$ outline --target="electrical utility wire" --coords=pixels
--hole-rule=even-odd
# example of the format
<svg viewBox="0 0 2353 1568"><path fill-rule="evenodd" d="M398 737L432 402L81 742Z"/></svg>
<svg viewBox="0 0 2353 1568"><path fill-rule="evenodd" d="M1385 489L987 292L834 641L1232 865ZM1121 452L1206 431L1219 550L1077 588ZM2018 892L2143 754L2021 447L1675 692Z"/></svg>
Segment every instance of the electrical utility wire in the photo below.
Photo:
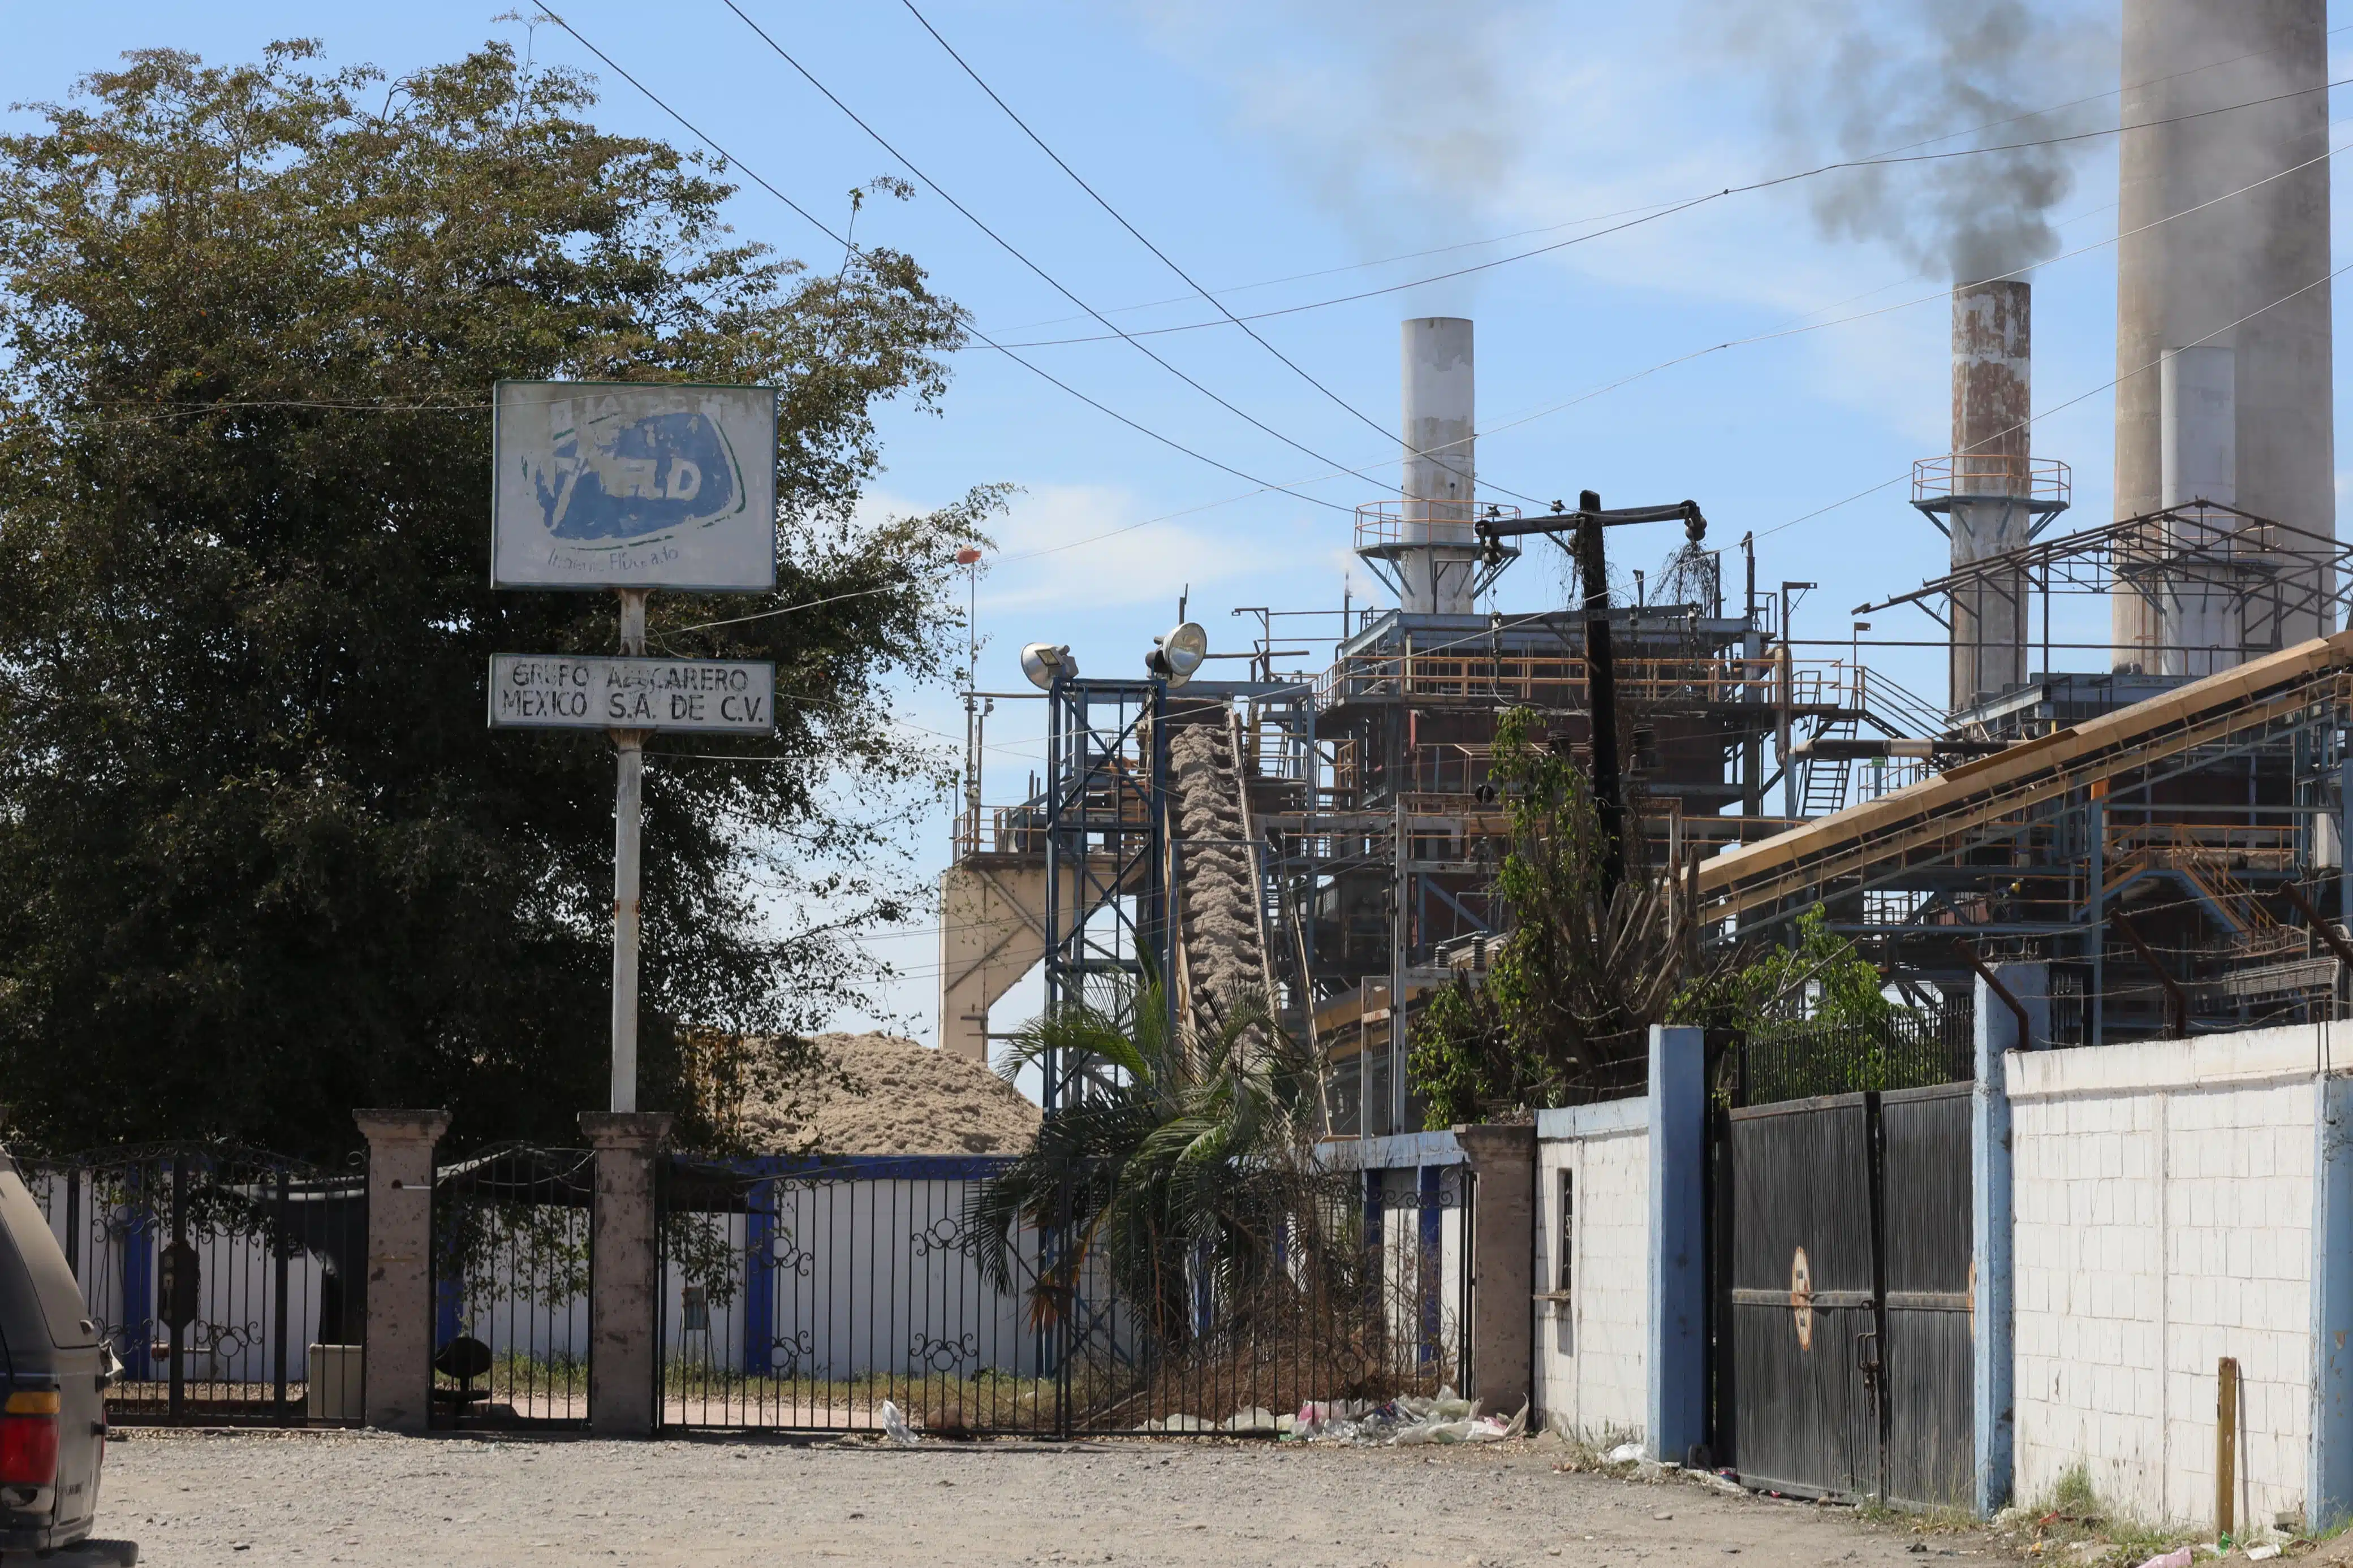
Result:
<svg viewBox="0 0 2353 1568"><path fill-rule="evenodd" d="M902 153L787 51L733 0L722 1L773 51L888 153L1010 256L1105 329L1111 337L1127 342L1160 367L1229 412L1269 436L1321 462L1344 470L1345 466L1302 443L1242 409L1169 362L1086 302L988 225Z"/></svg>
<svg viewBox="0 0 2353 1568"><path fill-rule="evenodd" d="M1659 221L1707 204L1843 171L1943 161L2077 142L2178 123L2326 92L2353 83L2351 77L2264 98L2109 128L1977 148L1875 156L1834 162L1691 197L1607 227L1507 256L1413 280L1302 304L1249 313L1239 320L1253 321L1311 311L1416 289L1549 254ZM1225 324L1213 320L1119 333L1124 337L1145 337L1201 331ZM1055 339L1018 342L1008 346L1024 349L1107 341L1102 334L1085 334Z"/></svg>
<svg viewBox="0 0 2353 1568"><path fill-rule="evenodd" d="M1981 445L1995 442L2086 400L2116 388L2125 381L2160 368L2163 358L2156 359L1985 437ZM2200 337L2165 352L2169 354L2182 348L2200 346L2284 304L2327 285L2353 269L2351 262L2273 300ZM1761 539L1806 522L1901 483L1910 477L1909 468L1904 473L1809 512L1757 532L1754 537Z"/></svg>
<svg viewBox="0 0 2353 1568"><path fill-rule="evenodd" d="M1328 510L1354 516L1354 509L1308 494L1292 486L1266 480L1222 461L1133 419L1076 388L967 322L967 330L981 342L1063 392L1125 426L1189 458L1260 487L1260 492L1278 491ZM615 60L543 0L533 0L540 11L657 107L741 173L849 253L864 256L864 252L732 153Z"/></svg>
<svg viewBox="0 0 2353 1568"><path fill-rule="evenodd" d="M1895 304L1818 322L1806 322L1801 316L1796 324L1694 350L1609 381L1567 400L1483 427L1479 434L1489 437L1571 408L1669 369L1731 349L1820 331L1950 298L1951 289L1942 289ZM2255 188L2326 161L2347 150L2340 146L2302 163L2255 181L2187 209L2164 216L2133 230L2121 232L2061 255L1983 281L1998 281L2020 276L2104 248L2179 218L2189 216ZM1000 564L1077 549L1164 521L1239 502L1267 492L1262 489L1235 495L1150 518L1076 541L998 557ZM1825 510L1831 510L1889 487L1883 483Z"/></svg>
<svg viewBox="0 0 2353 1568"><path fill-rule="evenodd" d="M1225 319L1335 405L1384 437L1396 434L1354 405L1271 343L1229 309L1113 206L1029 125L938 31L912 0L901 0L903 6L970 79L1040 151L1118 225ZM1545 503L1541 500L1490 480L1484 486L1540 507ZM1409 454L1414 458L1427 458L1432 454L1416 449Z"/></svg>
<svg viewBox="0 0 2353 1568"><path fill-rule="evenodd" d="M2155 359L1983 438L1986 443L1996 442L2068 408L2115 388L2125 381L2160 368L2164 356ZM2319 278L2167 353L2203 344L2280 306L2327 285L2353 269L2352 261ZM1902 473L1808 512L1753 533L1759 540L1807 522L1902 483L1910 478L1909 468ZM1491 635L1483 629L1420 651L1435 655L1453 647L1482 643Z"/></svg>
<svg viewBox="0 0 2353 1568"><path fill-rule="evenodd" d="M1673 204L1662 201L1406 253L1230 286L1216 291L1221 296L1233 294L1492 245L1612 219ZM2033 110L1888 149L1874 156L1908 152L2012 124L2042 118L2130 92L2283 51L2292 45L2261 50ZM1190 294L1113 308L1113 313L1129 313L1185 302ZM1018 331L1052 326L1086 318L1073 315L1038 321ZM2353 30L2353 24L2328 30L2330 38Z"/></svg>
<svg viewBox="0 0 2353 1568"><path fill-rule="evenodd" d="M1894 303L1820 321L1797 323L1696 349L1610 381L1562 403L1483 428L1480 433L1488 437L1553 415L1669 369L1728 350L1815 332L1950 299L1956 290L1946 288ZM2174 221L2189 216L2264 185L2328 162L2353 146L2349 143L2331 148L2305 162L2261 178L2199 204L2040 261L1978 280L1986 283L2011 279L2107 247Z"/></svg>

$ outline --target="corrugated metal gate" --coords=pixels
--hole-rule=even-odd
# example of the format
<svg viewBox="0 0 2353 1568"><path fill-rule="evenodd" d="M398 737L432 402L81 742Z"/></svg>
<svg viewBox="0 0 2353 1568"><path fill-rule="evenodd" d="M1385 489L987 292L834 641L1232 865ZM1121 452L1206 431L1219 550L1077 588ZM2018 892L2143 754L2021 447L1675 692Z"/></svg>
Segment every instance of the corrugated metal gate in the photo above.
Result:
<svg viewBox="0 0 2353 1568"><path fill-rule="evenodd" d="M1714 1254L1730 1279L1718 1293L1718 1426L1747 1485L1797 1495L1865 1496L1923 1505L1968 1503L1974 1448L1968 1279L1971 1252L1968 1083L1841 1095L1733 1109L1717 1120L1716 1223L1724 1228Z"/></svg>

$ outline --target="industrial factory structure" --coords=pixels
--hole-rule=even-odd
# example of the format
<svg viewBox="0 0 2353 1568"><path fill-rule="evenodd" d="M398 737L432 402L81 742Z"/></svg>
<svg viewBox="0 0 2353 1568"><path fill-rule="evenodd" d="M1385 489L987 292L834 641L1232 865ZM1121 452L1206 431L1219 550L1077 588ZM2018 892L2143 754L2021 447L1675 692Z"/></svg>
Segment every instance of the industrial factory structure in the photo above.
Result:
<svg viewBox="0 0 2353 1568"><path fill-rule="evenodd" d="M1335 1136L1417 1128L1403 1067L1410 1014L1440 985L1480 968L1508 918L1493 893L1508 821L1487 772L1499 715L1526 706L1640 828L1639 844L1711 946L1788 941L1797 916L1818 908L1918 1005L1957 1006L1988 965L2022 958L2050 964L2052 1043L2091 1043L2333 1015L2348 998L2344 839L2353 635L2337 635L2348 559L2334 535L2326 63L2321 7L2300 0L2135 0L2126 6L2126 124L2118 297L2115 516L2068 532L2069 468L2031 450L2031 291L2023 280L1962 281L1952 294L1952 449L1915 465L1913 505L1951 541L1948 574L1856 612L1925 611L1950 641L1947 689L1917 697L1849 658L1809 658L1788 625L1794 585L1760 575L1752 544L1707 535L1706 498L1578 496L1528 513L1482 499L1477 483L1472 323L1441 317L1403 323L1400 493L1358 510L1355 545L1396 604L1346 609L1326 668L1282 674L1282 629L1270 611L1242 679L1193 676L1201 650L1167 642L1155 674L1081 676L1062 648L1029 650L1050 714L1046 772L1025 801L985 812L975 763L943 895L941 1046L986 1057L992 1004L1042 962L1049 1003L1129 996L1149 973L1172 1015L1211 1025L1261 992L1328 1062L1324 1114ZM1477 601L1524 550L1557 552L1575 587L1540 614L1482 614ZM2052 601L2105 597L2114 647L2071 658L2051 639ZM1608 588L1608 551L1672 554L1629 602Z"/></svg>

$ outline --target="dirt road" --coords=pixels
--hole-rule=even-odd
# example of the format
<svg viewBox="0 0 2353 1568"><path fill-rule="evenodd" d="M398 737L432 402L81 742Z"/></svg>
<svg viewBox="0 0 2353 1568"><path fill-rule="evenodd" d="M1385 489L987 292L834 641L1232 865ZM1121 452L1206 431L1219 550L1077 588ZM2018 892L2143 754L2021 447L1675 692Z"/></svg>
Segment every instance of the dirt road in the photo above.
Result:
<svg viewBox="0 0 2353 1568"><path fill-rule="evenodd" d="M911 1450L797 1447L775 1442L401 1439L363 1434L139 1435L111 1445L101 1500L101 1534L140 1540L145 1562L167 1568L331 1563L377 1568L465 1565L851 1563L875 1568L1007 1568L1091 1563L1195 1568L1463 1568L1467 1565L1771 1568L1852 1563L1859 1568L1992 1555L1980 1538L1876 1527L1842 1510L1723 1496L1685 1479L1647 1484L1556 1470L1560 1449L1527 1442L1477 1448L1372 1450L1125 1443L1065 1448L928 1444Z"/></svg>

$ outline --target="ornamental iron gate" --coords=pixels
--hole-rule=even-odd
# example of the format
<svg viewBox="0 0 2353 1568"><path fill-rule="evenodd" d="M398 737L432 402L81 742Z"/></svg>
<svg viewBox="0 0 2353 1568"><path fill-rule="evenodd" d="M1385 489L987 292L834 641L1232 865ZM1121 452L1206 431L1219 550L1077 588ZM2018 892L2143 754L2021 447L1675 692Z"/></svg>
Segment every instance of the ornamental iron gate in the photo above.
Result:
<svg viewBox="0 0 2353 1568"><path fill-rule="evenodd" d="M362 1415L367 1202L364 1167L328 1168L237 1146L194 1145L103 1152L56 1160L25 1159L18 1166L74 1271L87 1312L121 1365L107 1394L108 1418L116 1424L263 1425L357 1425Z"/></svg>
<svg viewBox="0 0 2353 1568"><path fill-rule="evenodd" d="M518 1144L496 1145L436 1167L433 1197L432 1290L435 1325L430 1421L436 1427L577 1428L586 1426L590 1344L588 1298L595 1203L595 1154L592 1151Z"/></svg>
<svg viewBox="0 0 2353 1568"><path fill-rule="evenodd" d="M1966 1506L1971 1496L1974 1458L1969 1083L1736 1106L1716 1118L1715 1257L1727 1286L1717 1290L1716 1425L1746 1486L1792 1495L1864 1497L1926 1506Z"/></svg>

